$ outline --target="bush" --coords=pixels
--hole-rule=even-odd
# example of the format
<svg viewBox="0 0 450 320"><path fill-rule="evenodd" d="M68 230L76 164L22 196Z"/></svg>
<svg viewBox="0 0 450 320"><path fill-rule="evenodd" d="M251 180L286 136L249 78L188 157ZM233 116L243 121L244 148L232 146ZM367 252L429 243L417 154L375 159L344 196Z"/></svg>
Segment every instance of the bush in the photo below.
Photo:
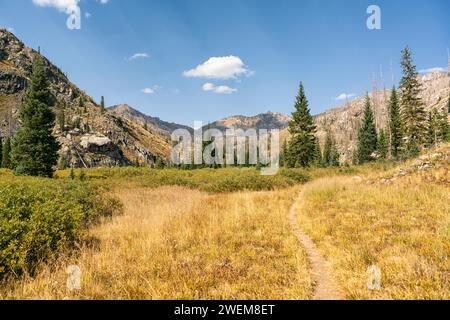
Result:
<svg viewBox="0 0 450 320"><path fill-rule="evenodd" d="M98 221L101 216L110 216L122 209L118 201L104 196L100 188L84 183L31 178L15 178L0 182L0 278L8 273L19 274L25 271L32 273L39 262L46 261L55 257L64 249L73 249L82 238L88 226Z"/></svg>

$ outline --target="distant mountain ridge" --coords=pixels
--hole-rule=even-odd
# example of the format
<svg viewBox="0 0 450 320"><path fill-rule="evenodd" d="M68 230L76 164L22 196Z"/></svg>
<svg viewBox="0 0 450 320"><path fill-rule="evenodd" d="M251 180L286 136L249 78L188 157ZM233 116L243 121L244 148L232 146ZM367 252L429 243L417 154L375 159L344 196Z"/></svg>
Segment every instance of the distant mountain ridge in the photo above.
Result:
<svg viewBox="0 0 450 320"><path fill-rule="evenodd" d="M356 150L358 130L362 120L365 97L361 96L347 103L313 116L317 127L317 135L323 147L326 137L328 131L330 131L336 140L339 152L341 156L341 161L347 162L352 160L353 153ZM279 113L269 112L251 117L241 116L233 116L211 123L210 127L224 131L228 128L243 129L281 129L281 140L289 140L290 136L287 126L291 120L290 116ZM446 107L450 97L450 73L445 71L434 71L419 77L422 88L421 96L426 112L430 111L434 108L442 112ZM385 89L369 93L374 111L376 126L378 130L382 129L387 130L388 116L388 107L391 90Z"/></svg>
<svg viewBox="0 0 450 320"><path fill-rule="evenodd" d="M180 129L185 129L193 133L193 129L191 127L179 124L164 121L159 118L149 116L133 108L127 104L121 104L119 105L113 106L107 109L113 113L136 123L151 130L153 130L168 137L170 137L173 131Z"/></svg>
<svg viewBox="0 0 450 320"><path fill-rule="evenodd" d="M238 115L225 118L221 120L216 121L210 124L205 126L205 128L209 128L207 127L218 129L224 131L229 128L240 129L244 130L253 129L259 130L260 129L265 129L269 130L276 129L286 129L290 121L290 117L278 112L269 112L251 116L246 116Z"/></svg>

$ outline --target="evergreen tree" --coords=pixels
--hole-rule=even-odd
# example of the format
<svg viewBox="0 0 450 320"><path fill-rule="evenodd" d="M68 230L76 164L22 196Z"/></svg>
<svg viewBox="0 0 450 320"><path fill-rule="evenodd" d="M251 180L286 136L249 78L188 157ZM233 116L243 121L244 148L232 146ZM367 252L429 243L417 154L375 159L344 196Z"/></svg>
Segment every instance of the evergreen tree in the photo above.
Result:
<svg viewBox="0 0 450 320"><path fill-rule="evenodd" d="M104 96L101 97L101 102L100 106L101 108L101 112L104 113L106 111L105 102Z"/></svg>
<svg viewBox="0 0 450 320"><path fill-rule="evenodd" d="M419 75L412 60L412 55L408 46L402 52L402 58L401 63L403 75L400 85L401 95L401 107L402 123L404 127L404 137L406 138L405 155L407 157L415 156L419 153L420 149L425 141L426 129L426 113L424 109L423 103L419 95L421 90L421 85L419 81Z"/></svg>
<svg viewBox="0 0 450 320"><path fill-rule="evenodd" d="M389 105L389 120L390 142L390 152L392 158L397 159L399 155L401 149L402 141L402 129L400 109L397 93L395 86L394 85L391 95Z"/></svg>
<svg viewBox="0 0 450 320"><path fill-rule="evenodd" d="M313 162L313 164L316 168L317 167L321 166L322 162L322 153L319 140L317 137L315 140L315 144Z"/></svg>
<svg viewBox="0 0 450 320"><path fill-rule="evenodd" d="M53 103L53 99L50 93L43 62L40 57L36 57L30 84L30 86L20 112L21 127L14 137L11 155L15 173L19 175L26 175L52 177L54 171L53 167L57 164L59 145L56 140L52 135L52 131L55 120L55 115L51 109Z"/></svg>
<svg viewBox="0 0 450 320"><path fill-rule="evenodd" d="M325 167L339 166L340 164L339 160L340 156L334 139L330 131L328 129L325 142L324 149L322 157L322 166Z"/></svg>
<svg viewBox="0 0 450 320"><path fill-rule="evenodd" d="M2 155L1 167L4 168L11 169L11 139L8 137L7 137L4 142L3 146Z"/></svg>
<svg viewBox="0 0 450 320"><path fill-rule="evenodd" d="M340 155L335 140L333 140L332 151L331 155L331 160L330 165L334 167L339 167L340 165Z"/></svg>
<svg viewBox="0 0 450 320"><path fill-rule="evenodd" d="M448 115L445 109L444 109L441 115L438 113L439 118L438 119L438 124L439 128L440 136L443 142L450 142L450 124L448 120Z"/></svg>
<svg viewBox="0 0 450 320"><path fill-rule="evenodd" d="M316 137L315 138L316 128L313 117L311 116L307 98L305 94L303 84L300 82L299 92L295 104L296 111L292 114L292 120L289 124L289 131L292 137L289 146L287 161L290 167L306 167L312 164L314 156Z"/></svg>
<svg viewBox="0 0 450 320"><path fill-rule="evenodd" d="M382 129L380 132L377 142L377 151L379 159L383 159L383 160L387 159L388 153L388 143L386 135L384 130Z"/></svg>
<svg viewBox="0 0 450 320"><path fill-rule="evenodd" d="M428 147L432 147L436 145L438 143L439 137L439 131L438 133L439 128L438 121L438 117L436 117L436 109L433 109L433 111L430 111L428 116L427 127L426 138L426 142Z"/></svg>
<svg viewBox="0 0 450 320"><path fill-rule="evenodd" d="M287 140L285 140L282 146L282 148L280 156L280 166L286 168L288 165L287 157L288 153L288 145Z"/></svg>
<svg viewBox="0 0 450 320"><path fill-rule="evenodd" d="M374 119L374 115L372 109L369 95L367 92L366 96L366 100L364 110L364 116L363 123L359 131L358 137L357 156L357 160L358 164L362 164L373 160L372 154L377 150L377 134Z"/></svg>
<svg viewBox="0 0 450 320"><path fill-rule="evenodd" d="M358 159L358 150L354 150L353 154L352 155L352 163L353 165L357 165L359 164Z"/></svg>

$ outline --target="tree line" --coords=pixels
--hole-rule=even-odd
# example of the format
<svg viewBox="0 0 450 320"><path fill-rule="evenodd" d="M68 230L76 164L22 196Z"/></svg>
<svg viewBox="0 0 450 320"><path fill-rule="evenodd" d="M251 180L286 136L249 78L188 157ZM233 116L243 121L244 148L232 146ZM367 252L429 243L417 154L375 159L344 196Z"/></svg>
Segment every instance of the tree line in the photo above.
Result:
<svg viewBox="0 0 450 320"><path fill-rule="evenodd" d="M353 164L362 164L379 159L389 159L396 160L409 158L418 155L421 149L435 146L440 143L450 141L450 127L447 114L450 113L450 96L447 107L441 111L434 109L427 114L420 96L422 90L417 70L413 63L411 50L407 46L402 52L401 65L403 74L398 91L393 87L389 101L389 115L385 130L377 131L371 100L367 92L363 117L358 133L357 148L353 156ZM58 160L59 145L52 133L56 118L52 108L55 102L50 90L42 58L38 56L34 59L32 75L29 88L20 111L20 127L13 138L0 139L0 167L12 169L16 175L24 175L52 177ZM317 136L317 129L310 111L303 84L301 82L295 104L295 108L289 126L290 140L283 143L280 158L281 165L287 167L327 167L340 165L340 156L335 138L328 129L322 149ZM64 113L60 112L58 118L59 129L64 133L65 123ZM157 158L155 167L163 169L166 165L163 159ZM104 99L102 96L100 107L102 113L106 111ZM82 110L86 109L84 100L80 98L79 105ZM260 163L255 167L261 167Z"/></svg>
<svg viewBox="0 0 450 320"><path fill-rule="evenodd" d="M357 148L353 155L353 164L362 164L379 159L384 160L388 159L395 160L407 159L418 155L422 149L436 146L440 143L450 141L450 127L447 116L450 112L450 98L447 106L444 110L440 111L435 108L427 114L420 96L422 89L418 73L414 64L410 48L406 47L402 52L401 64L403 76L400 82L399 90L393 87L389 101L389 114L386 132L383 128L377 132L370 94L366 93L362 122L358 131ZM328 128L322 152L317 135L317 128L314 124L302 82L295 103L295 110L289 125L290 141L284 141L281 157L281 165L286 167L339 166L339 154L334 137Z"/></svg>

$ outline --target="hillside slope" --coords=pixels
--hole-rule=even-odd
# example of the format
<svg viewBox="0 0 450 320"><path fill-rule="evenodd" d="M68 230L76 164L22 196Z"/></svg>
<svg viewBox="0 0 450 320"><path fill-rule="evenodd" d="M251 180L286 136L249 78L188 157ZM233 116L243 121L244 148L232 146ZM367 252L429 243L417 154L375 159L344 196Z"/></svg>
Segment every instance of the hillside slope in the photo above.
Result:
<svg viewBox="0 0 450 320"><path fill-rule="evenodd" d="M125 165L136 162L150 164L154 163L157 157L168 158L170 144L166 136L158 132L148 131L136 124L108 111L102 111L98 104L70 81L65 74L47 59L43 57L51 87L51 91L56 101L54 108L55 112L60 119L64 114L65 122L65 127L61 129L61 125L55 125L54 133L61 144L61 165L73 165L77 167L83 166L87 167ZM17 130L18 124L19 110L27 88L32 71L33 60L39 53L32 49L27 47L9 31L0 28L0 136L9 136Z"/></svg>
<svg viewBox="0 0 450 320"><path fill-rule="evenodd" d="M165 136L170 137L173 131L180 129L185 129L191 132L194 130L187 126L182 125L174 123L170 123L162 120L160 118L148 116L126 104L121 104L108 108L111 112L136 124L146 128L150 131L154 131Z"/></svg>
<svg viewBox="0 0 450 320"><path fill-rule="evenodd" d="M322 143L324 143L327 131L330 130L335 138L343 161L351 161L353 153L356 148L357 138L357 132L363 116L364 97L360 97L346 104L330 110L316 116L315 119L318 129L318 136ZM446 72L434 72L423 76L420 78L422 85L422 99L425 105L425 109L430 112L434 107L441 111L446 107L450 94L450 73ZM388 107L391 90L382 90L370 93L373 105L377 129L386 129L388 118Z"/></svg>

